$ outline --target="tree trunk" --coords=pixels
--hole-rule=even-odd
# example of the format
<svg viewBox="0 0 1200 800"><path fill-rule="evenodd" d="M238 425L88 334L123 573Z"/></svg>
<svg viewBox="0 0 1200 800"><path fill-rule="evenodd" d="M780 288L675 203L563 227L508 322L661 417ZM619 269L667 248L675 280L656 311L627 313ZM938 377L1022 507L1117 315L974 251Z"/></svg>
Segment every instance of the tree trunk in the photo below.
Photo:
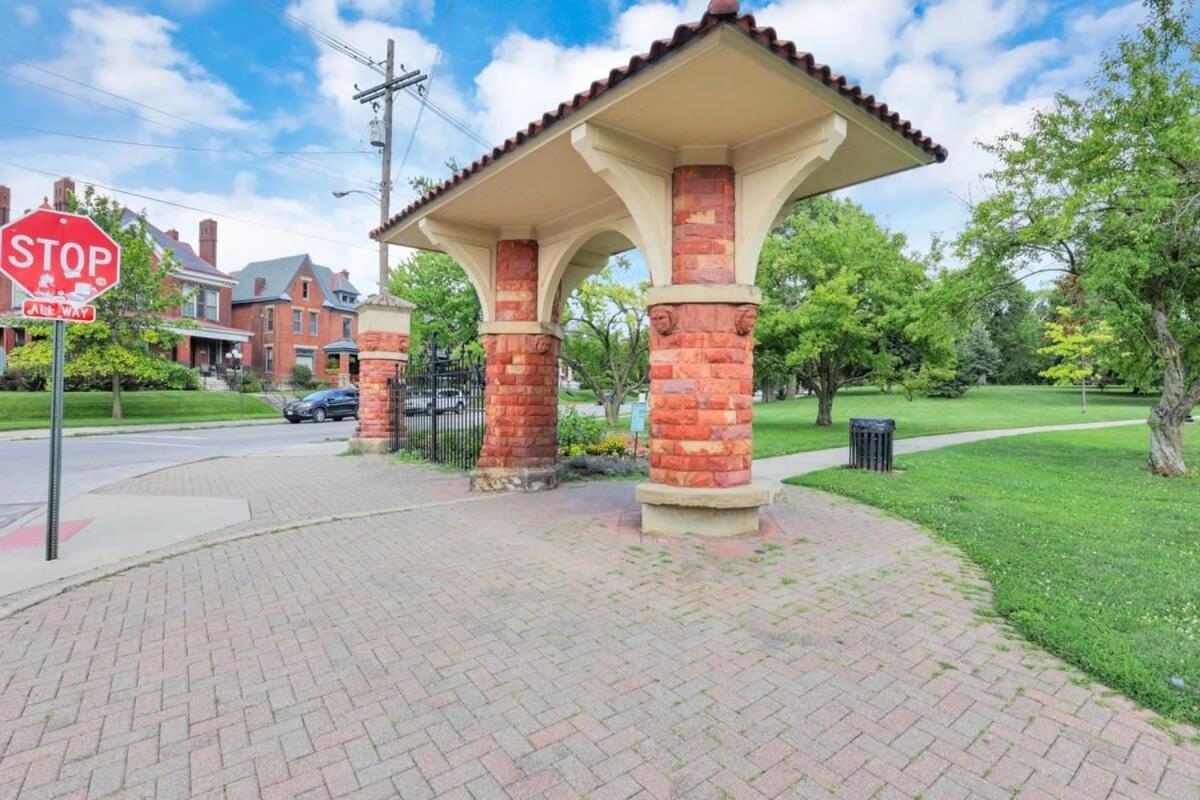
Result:
<svg viewBox="0 0 1200 800"><path fill-rule="evenodd" d="M1187 409L1173 409L1160 404L1152 410L1149 421L1151 432L1150 456L1149 463L1151 472L1164 477L1179 477L1187 475L1188 471L1184 457L1183 438Z"/></svg>
<svg viewBox="0 0 1200 800"><path fill-rule="evenodd" d="M832 426L832 410L834 397L834 393L830 387L823 385L818 389L818 413L816 425L820 427L828 426Z"/></svg>
<svg viewBox="0 0 1200 800"><path fill-rule="evenodd" d="M1082 401L1082 413L1087 414L1087 380L1085 377L1082 382L1082 391L1081 395Z"/></svg>
<svg viewBox="0 0 1200 800"><path fill-rule="evenodd" d="M763 403L768 403L772 401L772 387L770 382L764 379L761 384L762 400Z"/></svg>
<svg viewBox="0 0 1200 800"><path fill-rule="evenodd" d="M620 410L624 394L619 395L615 392L603 395L604 399L603 403L605 412L606 420L610 427L618 426L620 418Z"/></svg>
<svg viewBox="0 0 1200 800"><path fill-rule="evenodd" d="M123 420L123 415L121 385L121 380L119 375L114 374L111 379L112 393L112 420Z"/></svg>
<svg viewBox="0 0 1200 800"><path fill-rule="evenodd" d="M789 375L786 392L786 399L791 400L796 398L798 393L798 380L796 374Z"/></svg>

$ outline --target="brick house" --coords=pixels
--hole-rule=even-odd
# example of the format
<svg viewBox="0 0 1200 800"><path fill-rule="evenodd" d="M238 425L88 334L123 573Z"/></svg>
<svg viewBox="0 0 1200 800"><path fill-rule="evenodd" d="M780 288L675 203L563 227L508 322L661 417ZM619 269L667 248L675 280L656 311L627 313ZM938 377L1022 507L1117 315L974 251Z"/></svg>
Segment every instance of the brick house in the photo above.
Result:
<svg viewBox="0 0 1200 800"><path fill-rule="evenodd" d="M354 382L357 375L357 308L360 294L350 281L348 270L337 271L314 263L309 255L303 254L249 264L231 276L237 281L232 300L234 326L252 332L250 355L256 371L267 381L289 383L294 365L308 366L315 377L341 386Z"/></svg>

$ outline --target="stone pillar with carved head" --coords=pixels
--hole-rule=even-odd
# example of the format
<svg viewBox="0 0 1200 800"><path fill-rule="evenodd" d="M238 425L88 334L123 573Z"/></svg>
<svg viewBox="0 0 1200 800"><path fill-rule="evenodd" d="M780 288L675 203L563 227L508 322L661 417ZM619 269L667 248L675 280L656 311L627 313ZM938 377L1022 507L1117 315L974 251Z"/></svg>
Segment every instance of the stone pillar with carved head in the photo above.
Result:
<svg viewBox="0 0 1200 800"><path fill-rule="evenodd" d="M390 451L394 440L404 435L403 398L392 398L390 390L391 382L403 374L408 358L413 304L387 294L371 296L357 308L358 318L359 403L358 422L350 444L352 452L381 453ZM399 413L393 413L393 405L396 401L400 404ZM401 429L392 430L396 424Z"/></svg>
<svg viewBox="0 0 1200 800"><path fill-rule="evenodd" d="M730 165L716 164L677 167L672 180L672 284L650 289L650 482L638 486L637 497L643 504L643 531L650 533L724 536L759 530L758 508L774 499L774 486L752 482L753 336L761 294L755 286L736 284L735 255L735 172Z"/></svg>

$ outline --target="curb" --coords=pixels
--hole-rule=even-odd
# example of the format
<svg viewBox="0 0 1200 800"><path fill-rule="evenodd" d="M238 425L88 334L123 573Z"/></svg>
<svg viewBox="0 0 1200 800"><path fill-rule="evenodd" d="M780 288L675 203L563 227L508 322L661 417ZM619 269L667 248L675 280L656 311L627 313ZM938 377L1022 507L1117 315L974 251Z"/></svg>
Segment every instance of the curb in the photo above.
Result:
<svg viewBox="0 0 1200 800"><path fill-rule="evenodd" d="M283 424L283 418L265 418L202 422L182 423L168 427L158 427L161 423L151 423L141 426L135 425L113 426L109 429L95 426L74 429L66 428L63 433L64 438L82 438L96 436L137 435L183 431L208 430L264 426ZM35 441L49 439L49 431L36 428L0 432L0 442Z"/></svg>
<svg viewBox="0 0 1200 800"><path fill-rule="evenodd" d="M134 569L198 551L251 538L300 530L321 525L393 515L492 499L505 496L501 493L475 495L452 500L319 517L275 526L237 532L209 539L198 538L154 550L72 576L64 577L53 583L32 589L7 603L0 597L0 621L6 620L21 612L73 590Z"/></svg>

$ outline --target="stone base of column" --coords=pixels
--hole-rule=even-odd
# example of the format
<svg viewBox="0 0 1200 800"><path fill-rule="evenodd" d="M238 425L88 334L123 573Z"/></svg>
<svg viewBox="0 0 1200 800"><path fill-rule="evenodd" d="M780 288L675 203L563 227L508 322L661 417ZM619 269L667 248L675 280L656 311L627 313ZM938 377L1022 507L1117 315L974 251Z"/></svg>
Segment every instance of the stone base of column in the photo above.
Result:
<svg viewBox="0 0 1200 800"><path fill-rule="evenodd" d="M378 455L393 453L391 437L379 438L363 438L355 436L349 440L349 452L356 454ZM403 447L403 441L401 441L401 447Z"/></svg>
<svg viewBox="0 0 1200 800"><path fill-rule="evenodd" d="M558 487L564 470L560 464L546 467L522 468L492 467L475 469L470 476L470 490L480 492L536 492L552 490Z"/></svg>
<svg viewBox="0 0 1200 800"><path fill-rule="evenodd" d="M636 487L636 498L642 505L642 530L645 534L675 536L692 535L706 537L728 537L756 533L760 530L759 509L774 502L782 487L777 481L756 480L747 485L724 488L700 488L678 487L655 483L642 483Z"/></svg>

